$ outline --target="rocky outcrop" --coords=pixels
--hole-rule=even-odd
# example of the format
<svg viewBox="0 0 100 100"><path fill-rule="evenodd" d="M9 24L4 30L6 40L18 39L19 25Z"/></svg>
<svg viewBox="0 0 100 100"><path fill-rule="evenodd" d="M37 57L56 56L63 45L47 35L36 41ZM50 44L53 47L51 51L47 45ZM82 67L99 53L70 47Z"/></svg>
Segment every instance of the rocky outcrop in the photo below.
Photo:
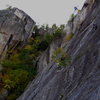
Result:
<svg viewBox="0 0 100 100"><path fill-rule="evenodd" d="M57 48L61 47L62 40L63 38L62 39L63 35L62 37L59 38L59 36L56 40L52 41L52 42L45 52L41 53L43 54L41 55L40 56L37 63L37 67L38 73L42 71L45 67L48 67L48 64L53 61L52 60L53 53Z"/></svg>
<svg viewBox="0 0 100 100"><path fill-rule="evenodd" d="M100 29L100 0L88 0L85 2L89 2L88 9L86 6L84 9L83 7L81 12L84 12L83 16L81 13L75 17L71 24L73 25L72 31L73 31L75 35L71 41L63 44L63 41L61 46L65 51L67 53L71 56L72 60L70 65L66 66L58 66L55 62L51 61L51 62L45 65L48 67L41 67L43 68L36 78L30 85L25 91L17 100L100 100L100 33L99 35ZM78 23L76 20L78 18L80 19ZM43 62L41 59L41 63L42 63L46 61L43 60ZM41 55L44 56L42 55L47 56L46 54ZM66 31L67 34L69 31L68 29L68 32ZM53 46L54 48L56 47L54 46ZM76 22L76 27L75 25Z"/></svg>
<svg viewBox="0 0 100 100"><path fill-rule="evenodd" d="M25 13L21 10L20 10L17 8L11 8L13 9L0 10L0 62L0 64L2 60L4 59L7 52L8 51L12 52L14 50L18 47L22 47L24 44L25 46L25 44L31 35L32 33L32 31L35 25L35 22ZM7 90L3 89L1 90L0 91L0 100L5 100L5 98L8 94ZM1 74L2 74L2 72L3 68L1 64L0 65L0 73ZM0 75L0 81L1 83L2 79ZM0 90L2 88L1 86Z"/></svg>
<svg viewBox="0 0 100 100"><path fill-rule="evenodd" d="M82 25L83 22L84 22L84 20L85 20L88 12L91 8L93 6L94 0L87 0L84 4L82 10L79 11L77 15L72 16L72 18L68 22L64 30L66 32L66 34L70 34L70 33L76 33L77 30L79 29L80 25ZM86 4L87 4L87 5ZM86 6L85 5L86 5Z"/></svg>
<svg viewBox="0 0 100 100"><path fill-rule="evenodd" d="M24 45L28 38L31 36L33 27L35 26L35 22L25 13L17 8L11 8L13 9L0 10L0 57L4 56L6 52L9 48L9 50L14 50L19 44L23 44Z"/></svg>

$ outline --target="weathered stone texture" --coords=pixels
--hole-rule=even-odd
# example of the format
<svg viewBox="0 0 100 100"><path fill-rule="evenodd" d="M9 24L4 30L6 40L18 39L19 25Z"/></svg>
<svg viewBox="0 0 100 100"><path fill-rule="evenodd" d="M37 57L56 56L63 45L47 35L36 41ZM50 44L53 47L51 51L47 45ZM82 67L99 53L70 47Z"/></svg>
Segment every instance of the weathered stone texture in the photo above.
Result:
<svg viewBox="0 0 100 100"><path fill-rule="evenodd" d="M75 21L76 25L75 28L72 29L72 32L74 29L75 34L72 40L68 43L64 45L63 45L63 41L62 44L64 48L64 49L72 58L72 62L70 66L62 67L57 66L57 64L51 61L51 62L46 65L48 67L43 66L41 71L38 75L35 80L33 80L30 86L25 91L17 100L100 100L100 0L87 0L90 4L89 3L88 9L87 8L83 8L83 11L85 14L85 16L81 15L81 21L77 22L76 19L74 19L71 24L74 24ZM42 60L44 55L44 59L47 55L47 52L44 52L46 53L42 55L42 59L40 60L42 64L46 62L45 60ZM84 12L85 9L87 9L86 11ZM79 16L78 14L76 17L77 19L77 16ZM53 46L54 48L56 47L54 46Z"/></svg>
<svg viewBox="0 0 100 100"><path fill-rule="evenodd" d="M4 10L0 10L0 56L2 56L4 51L7 50L8 50L9 47L11 47L11 49L14 49L18 44L20 41L23 45L27 40L30 36L31 36L33 27L35 26L35 22L25 13L17 8L11 8L13 9Z"/></svg>

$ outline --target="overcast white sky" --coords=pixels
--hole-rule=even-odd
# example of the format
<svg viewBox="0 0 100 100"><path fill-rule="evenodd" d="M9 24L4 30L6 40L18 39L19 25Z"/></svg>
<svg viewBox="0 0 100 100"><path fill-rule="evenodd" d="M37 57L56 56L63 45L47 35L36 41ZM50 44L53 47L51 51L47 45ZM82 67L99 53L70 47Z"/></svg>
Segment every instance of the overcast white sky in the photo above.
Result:
<svg viewBox="0 0 100 100"><path fill-rule="evenodd" d="M18 7L18 8L23 10L34 19L35 22L36 20L36 23L41 24L50 24L50 25L54 23L59 24L57 25L62 24L66 24L68 19L69 19L69 16L73 13L74 9L73 10L74 6L78 6L80 9L85 1L86 0L0 0L0 9L8 8L7 7L7 5L10 5L14 7Z"/></svg>

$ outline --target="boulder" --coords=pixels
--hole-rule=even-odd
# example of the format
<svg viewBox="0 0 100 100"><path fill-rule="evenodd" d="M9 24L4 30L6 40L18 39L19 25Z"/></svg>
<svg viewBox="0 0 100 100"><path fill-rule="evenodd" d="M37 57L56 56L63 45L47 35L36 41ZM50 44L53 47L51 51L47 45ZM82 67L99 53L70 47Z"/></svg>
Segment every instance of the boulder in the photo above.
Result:
<svg viewBox="0 0 100 100"><path fill-rule="evenodd" d="M1 58L4 57L5 54L8 49L11 50L13 50L18 46L20 45L18 44L23 45L27 42L27 39L31 36L33 28L34 28L35 24L35 23L26 13L21 10L17 8L12 8L10 9L0 10L0 56Z"/></svg>

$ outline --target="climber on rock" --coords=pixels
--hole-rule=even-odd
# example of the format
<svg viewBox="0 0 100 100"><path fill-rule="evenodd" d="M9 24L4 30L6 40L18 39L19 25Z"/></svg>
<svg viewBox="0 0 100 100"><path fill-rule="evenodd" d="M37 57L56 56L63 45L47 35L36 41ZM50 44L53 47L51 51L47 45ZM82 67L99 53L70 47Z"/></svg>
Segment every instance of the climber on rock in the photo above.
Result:
<svg viewBox="0 0 100 100"><path fill-rule="evenodd" d="M79 9L75 6L74 9L76 11Z"/></svg>
<svg viewBox="0 0 100 100"><path fill-rule="evenodd" d="M75 15L81 11L79 10L78 7L75 6L74 9L74 13Z"/></svg>

